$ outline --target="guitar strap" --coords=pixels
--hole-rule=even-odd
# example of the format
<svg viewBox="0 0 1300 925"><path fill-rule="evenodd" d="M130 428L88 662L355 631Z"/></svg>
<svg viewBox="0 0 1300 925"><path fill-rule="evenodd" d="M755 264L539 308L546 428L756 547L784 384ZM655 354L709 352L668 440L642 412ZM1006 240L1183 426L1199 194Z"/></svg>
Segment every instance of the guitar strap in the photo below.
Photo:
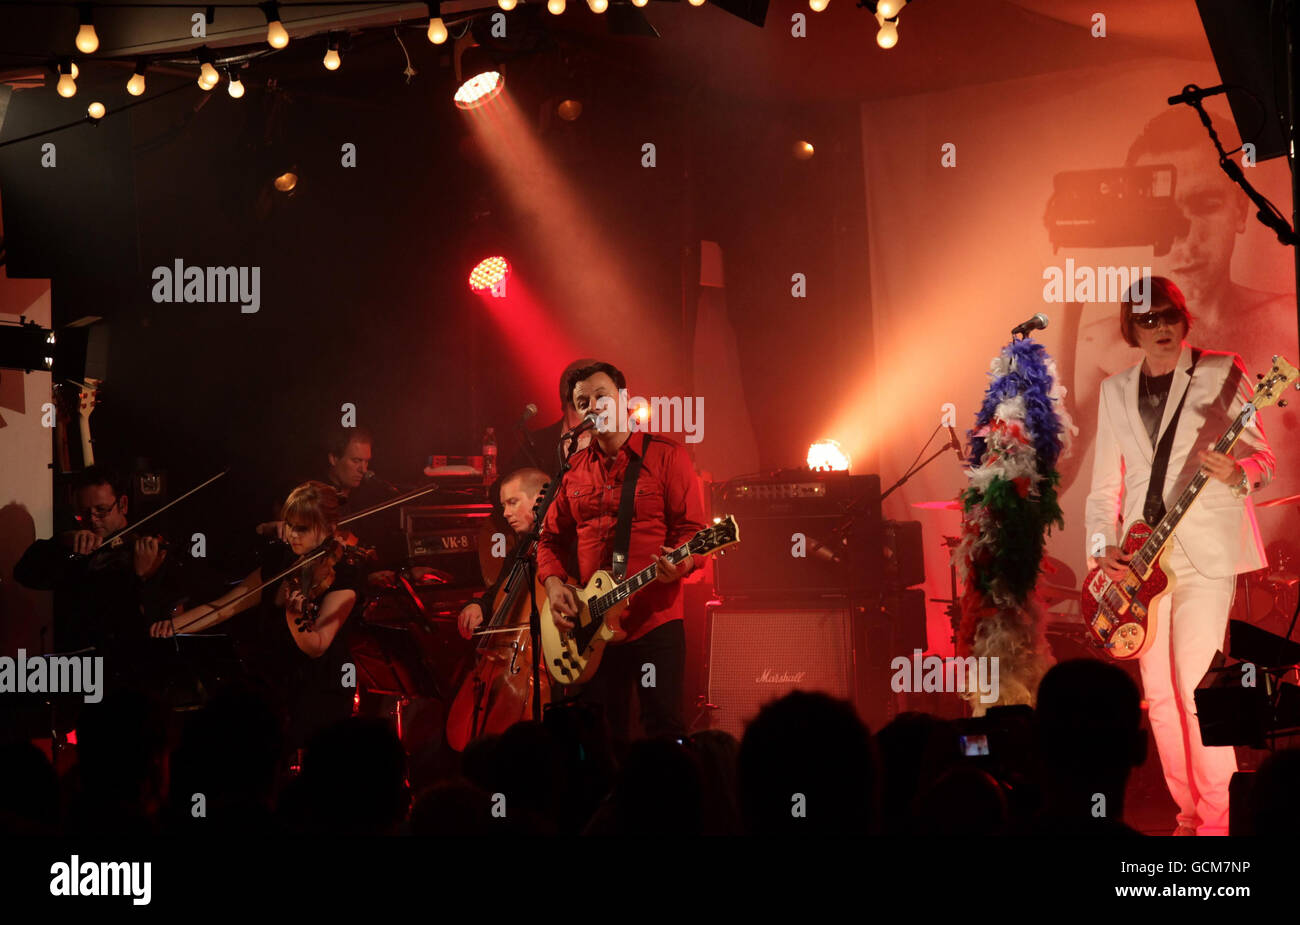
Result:
<svg viewBox="0 0 1300 925"><path fill-rule="evenodd" d="M1163 490L1169 458L1176 429L1186 396L1191 387L1190 380L1181 399L1155 452L1143 513L1144 520L1153 527L1157 525L1166 513L1163 497ZM1192 361L1187 373L1190 379L1202 354L1201 348L1192 348Z"/></svg>
<svg viewBox="0 0 1300 925"><path fill-rule="evenodd" d="M643 439L641 453L630 452L631 457L624 475L619 512L614 535L614 547L612 561L612 575L615 582L622 582L626 575L630 536L635 504L635 488L643 462L643 458L651 438L647 433Z"/></svg>

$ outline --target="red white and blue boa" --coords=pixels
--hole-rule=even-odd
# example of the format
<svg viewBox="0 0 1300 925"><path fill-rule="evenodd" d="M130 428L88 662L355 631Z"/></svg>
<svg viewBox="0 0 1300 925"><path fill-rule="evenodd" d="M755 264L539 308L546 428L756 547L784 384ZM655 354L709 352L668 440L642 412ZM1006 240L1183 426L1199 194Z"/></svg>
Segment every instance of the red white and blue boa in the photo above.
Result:
<svg viewBox="0 0 1300 925"><path fill-rule="evenodd" d="M1055 488L1060 478L1056 467L1075 429L1063 402L1066 391L1058 381L1055 364L1041 345L1031 339L1012 341L991 364L990 383L970 437L969 486L963 493L963 530L957 553L958 572L964 588L961 601L962 617L957 640L957 655L996 659L1000 693L996 703L986 704L970 693L966 696L977 716L993 705L1034 704L1038 683L1053 661L1045 639L1044 613L1031 597L1040 569L1047 534L1053 525L1064 526Z"/></svg>

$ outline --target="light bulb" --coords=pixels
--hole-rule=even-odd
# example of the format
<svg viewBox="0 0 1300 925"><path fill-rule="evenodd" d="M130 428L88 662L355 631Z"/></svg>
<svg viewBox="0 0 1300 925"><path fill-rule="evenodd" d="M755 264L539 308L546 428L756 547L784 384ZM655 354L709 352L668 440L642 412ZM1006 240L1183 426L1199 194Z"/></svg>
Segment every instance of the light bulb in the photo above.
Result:
<svg viewBox="0 0 1300 925"><path fill-rule="evenodd" d="M65 98L70 98L76 94L76 85L75 80L71 74L61 74L56 88L59 95Z"/></svg>
<svg viewBox="0 0 1300 925"><path fill-rule="evenodd" d="M323 60L324 67L329 70L336 70L340 67L341 61L340 55L336 49L330 48L326 53Z"/></svg>
<svg viewBox="0 0 1300 925"><path fill-rule="evenodd" d="M90 117L97 120L102 118L106 112L106 108L102 102L94 101L88 107L87 112Z"/></svg>
<svg viewBox="0 0 1300 925"><path fill-rule="evenodd" d="M883 49L891 49L898 43L898 35L897 24L886 21L881 26L877 34L876 38L878 46Z"/></svg>
<svg viewBox="0 0 1300 925"><path fill-rule="evenodd" d="M84 54L90 54L95 52L99 46L99 40L93 25L88 23L83 23L80 27L75 40L76 47Z"/></svg>
<svg viewBox="0 0 1300 925"><path fill-rule="evenodd" d="M517 4L517 0L498 0L498 4L501 10L508 12L513 10Z"/></svg>
<svg viewBox="0 0 1300 925"><path fill-rule="evenodd" d="M565 12L566 6L565 0L547 0L547 8L550 13L557 16L562 14Z"/></svg>
<svg viewBox="0 0 1300 925"><path fill-rule="evenodd" d="M427 33L429 41L434 44L443 44L448 39L448 32L444 23L441 17L433 17L430 21Z"/></svg>
<svg viewBox="0 0 1300 925"><path fill-rule="evenodd" d="M245 88L241 81L237 76L233 76L228 83L228 92L231 97L237 99L242 98L245 92Z"/></svg>
<svg viewBox="0 0 1300 925"><path fill-rule="evenodd" d="M200 80L214 87L219 81L219 74L213 64L209 62L205 62L202 66L200 72Z"/></svg>
<svg viewBox="0 0 1300 925"><path fill-rule="evenodd" d="M886 19L891 19L895 17L905 4L906 0L879 0L877 7L877 13L882 17Z"/></svg>
<svg viewBox="0 0 1300 925"><path fill-rule="evenodd" d="M589 8L596 14L603 14L608 8L608 0L587 0Z"/></svg>
<svg viewBox="0 0 1300 925"><path fill-rule="evenodd" d="M216 86L217 80L210 81L204 76L201 74L197 81L199 87L206 92L211 90Z"/></svg>
<svg viewBox="0 0 1300 925"><path fill-rule="evenodd" d="M127 89L128 93L134 96L139 96L143 94L146 87L145 78L143 73L136 72L129 80L127 84Z"/></svg>
<svg viewBox="0 0 1300 925"><path fill-rule="evenodd" d="M827 7L830 0L809 0L809 5L812 11L817 12L823 12Z"/></svg>
<svg viewBox="0 0 1300 925"><path fill-rule="evenodd" d="M79 69L78 65L74 62L70 62L71 76L74 80L79 79Z"/></svg>
<svg viewBox="0 0 1300 925"><path fill-rule="evenodd" d="M643 8L648 5L649 0L632 0L633 5L639 8Z"/></svg>
<svg viewBox="0 0 1300 925"><path fill-rule="evenodd" d="M277 19L268 24L267 39L269 45L274 48L279 49L286 47L289 41L289 34L280 21Z"/></svg>
<svg viewBox="0 0 1300 925"><path fill-rule="evenodd" d="M705 0L687 0L691 5L697 7L704 5Z"/></svg>

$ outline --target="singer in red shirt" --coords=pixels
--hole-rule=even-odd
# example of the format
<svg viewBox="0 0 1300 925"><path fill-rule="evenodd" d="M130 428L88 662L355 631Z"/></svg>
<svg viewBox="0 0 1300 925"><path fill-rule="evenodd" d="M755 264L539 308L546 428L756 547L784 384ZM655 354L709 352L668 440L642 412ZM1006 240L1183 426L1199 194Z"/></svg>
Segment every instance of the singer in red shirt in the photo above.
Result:
<svg viewBox="0 0 1300 925"><path fill-rule="evenodd" d="M538 554L539 578L546 588L553 616L562 628L568 629L577 610L573 589L565 585L561 554L576 536L581 580L585 582L597 569L610 570L624 474L634 453L644 459L637 483L627 562L627 576L657 562L657 582L632 597L622 622L629 636L620 644L608 646L596 674L570 698L603 707L615 743L627 741L632 689L637 690L642 728L648 737L684 735L682 712L685 648L680 579L702 565L703 557L693 556L675 566L663 556L705 527L702 488L685 447L660 435L619 430L617 416L609 414L588 448L576 452L544 522ZM597 363L570 372L568 390L577 411L584 416L616 398L627 385L623 373L608 363ZM645 685L647 665L654 665L654 686Z"/></svg>

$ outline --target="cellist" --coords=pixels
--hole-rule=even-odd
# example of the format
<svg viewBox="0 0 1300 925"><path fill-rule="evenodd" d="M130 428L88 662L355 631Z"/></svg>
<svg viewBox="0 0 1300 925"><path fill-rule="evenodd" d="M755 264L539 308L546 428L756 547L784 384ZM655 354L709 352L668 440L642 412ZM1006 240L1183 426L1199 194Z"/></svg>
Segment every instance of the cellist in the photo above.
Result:
<svg viewBox="0 0 1300 925"><path fill-rule="evenodd" d="M527 587L520 587L511 601L504 587L509 576L502 558L483 557L485 580L493 583L486 593L463 607L458 620L461 635L469 640L479 631L480 639L474 668L463 681L450 706L447 723L447 740L458 751L479 735L501 732L510 725L531 716L532 662L528 620L531 600ZM501 483L500 491L503 513L518 542L532 532L535 521L535 505L549 478L545 472L530 467L512 472ZM540 672L542 704L549 701L548 673ZM495 615L495 626L482 627L490 615ZM488 572L493 563L497 574ZM537 588L539 602L543 592ZM494 545L485 537L485 545Z"/></svg>
<svg viewBox="0 0 1300 925"><path fill-rule="evenodd" d="M217 625L258 604L265 598L258 586L328 545L328 550L267 590L282 619L267 619L262 637L272 677L278 682L280 701L289 718L289 748L302 748L313 732L351 713L356 681L343 672L349 657L349 616L356 606L362 581L360 557L345 541L337 527L340 504L336 489L321 482L309 481L295 487L284 503L280 517L285 523L286 543L269 543L263 563L231 591L217 599L152 625L150 635L163 638L178 633L197 633Z"/></svg>

